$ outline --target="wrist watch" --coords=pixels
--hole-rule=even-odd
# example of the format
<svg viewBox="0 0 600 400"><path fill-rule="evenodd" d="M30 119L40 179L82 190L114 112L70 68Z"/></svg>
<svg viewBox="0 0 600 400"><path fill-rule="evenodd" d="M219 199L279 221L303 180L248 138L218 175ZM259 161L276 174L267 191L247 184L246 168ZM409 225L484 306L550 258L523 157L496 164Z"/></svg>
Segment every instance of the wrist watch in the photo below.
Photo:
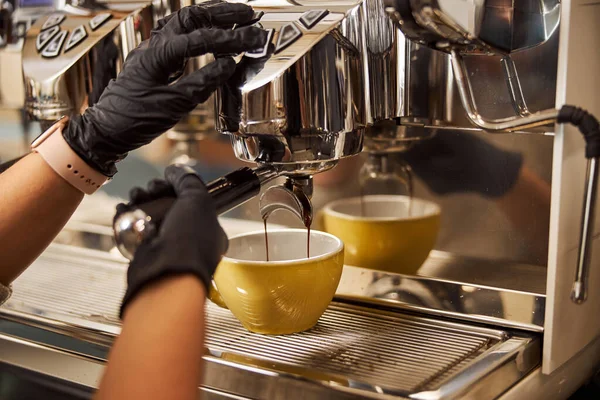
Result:
<svg viewBox="0 0 600 400"><path fill-rule="evenodd" d="M65 116L33 141L31 147L32 151L38 153L54 171L75 188L88 195L92 194L108 181L109 177L105 176L88 165L75 153L63 137L62 132L68 126L69 118Z"/></svg>

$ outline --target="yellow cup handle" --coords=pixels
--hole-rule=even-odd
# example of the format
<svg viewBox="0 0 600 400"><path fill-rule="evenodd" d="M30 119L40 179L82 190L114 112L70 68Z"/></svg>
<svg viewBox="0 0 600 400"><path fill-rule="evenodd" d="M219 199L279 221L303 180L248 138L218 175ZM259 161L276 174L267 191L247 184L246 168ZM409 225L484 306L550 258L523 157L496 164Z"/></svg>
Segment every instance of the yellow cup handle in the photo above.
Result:
<svg viewBox="0 0 600 400"><path fill-rule="evenodd" d="M228 308L219 292L215 282L213 279L211 282L211 286L209 290L208 298L215 304L220 307L225 309L229 309Z"/></svg>

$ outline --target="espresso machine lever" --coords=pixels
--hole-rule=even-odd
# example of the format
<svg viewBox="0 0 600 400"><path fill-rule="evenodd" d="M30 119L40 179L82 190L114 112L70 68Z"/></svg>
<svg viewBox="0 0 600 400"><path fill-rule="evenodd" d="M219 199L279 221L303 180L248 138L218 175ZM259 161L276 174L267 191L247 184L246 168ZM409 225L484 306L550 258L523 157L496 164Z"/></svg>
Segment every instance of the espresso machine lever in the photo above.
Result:
<svg viewBox="0 0 600 400"><path fill-rule="evenodd" d="M132 259L138 246L147 238L151 237L157 230L165 215L176 199L175 197L167 197L140 205L119 215L113 222L114 236L118 249L125 258ZM279 176L279 170L273 166L263 165L252 169L244 167L211 182L206 187L214 200L218 214L222 214L238 206L259 194L262 185L267 183Z"/></svg>

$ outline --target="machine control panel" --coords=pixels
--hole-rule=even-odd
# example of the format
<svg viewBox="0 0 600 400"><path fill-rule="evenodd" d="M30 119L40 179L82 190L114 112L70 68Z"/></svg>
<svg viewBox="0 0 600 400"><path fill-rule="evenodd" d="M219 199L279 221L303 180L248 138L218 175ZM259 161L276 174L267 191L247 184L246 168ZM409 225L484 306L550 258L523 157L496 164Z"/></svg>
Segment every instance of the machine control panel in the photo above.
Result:
<svg viewBox="0 0 600 400"><path fill-rule="evenodd" d="M295 42L302 36L302 32L294 22L284 25L280 30L275 50L275 54L279 53L289 46Z"/></svg>
<svg viewBox="0 0 600 400"><path fill-rule="evenodd" d="M89 31L94 32L104 25L114 17L110 12L104 12L94 16L87 20L78 20L75 23L73 18L63 13L56 13L49 15L42 25L39 33L36 38L35 43L37 52L44 58L51 58L59 56L64 48L65 53L76 48L90 37Z"/></svg>
<svg viewBox="0 0 600 400"><path fill-rule="evenodd" d="M299 20L302 25L308 30L312 29L314 26L329 14L329 10L312 10L308 11L301 16Z"/></svg>
<svg viewBox="0 0 600 400"><path fill-rule="evenodd" d="M60 27L58 26L53 26L53 27L44 31L43 31L39 34L38 35L36 39L36 50L39 52L45 47L56 34L60 31Z"/></svg>
<svg viewBox="0 0 600 400"><path fill-rule="evenodd" d="M41 53L42 57L48 58L52 58L58 56L67 35L69 31L63 30L52 38L48 45L44 49Z"/></svg>
<svg viewBox="0 0 600 400"><path fill-rule="evenodd" d="M64 14L60 14L56 13L58 14L53 14L49 16L42 26L41 31L45 30L53 27L58 26L65 20L65 16Z"/></svg>
<svg viewBox="0 0 600 400"><path fill-rule="evenodd" d="M103 13L95 16L89 23L90 28L94 31L98 29L100 27L110 19L112 18L112 14L108 13Z"/></svg>
<svg viewBox="0 0 600 400"><path fill-rule="evenodd" d="M275 47L275 54L280 53L301 38L303 35L302 26L307 32L312 29L329 14L329 10L310 10L301 14L297 21L288 22L279 29ZM263 48L255 51L245 53L245 56L252 58L260 58L267 55L268 49L274 38L276 31L275 29L267 29L268 33L268 38ZM253 19L248 24L244 24L243 26L253 25L265 29L259 21L266 15L263 11L255 12ZM242 25L238 25L234 29L242 27Z"/></svg>
<svg viewBox="0 0 600 400"><path fill-rule="evenodd" d="M84 40L87 36L87 32L84 25L79 25L78 27L74 29L69 37L65 46L65 52L67 52L76 46Z"/></svg>

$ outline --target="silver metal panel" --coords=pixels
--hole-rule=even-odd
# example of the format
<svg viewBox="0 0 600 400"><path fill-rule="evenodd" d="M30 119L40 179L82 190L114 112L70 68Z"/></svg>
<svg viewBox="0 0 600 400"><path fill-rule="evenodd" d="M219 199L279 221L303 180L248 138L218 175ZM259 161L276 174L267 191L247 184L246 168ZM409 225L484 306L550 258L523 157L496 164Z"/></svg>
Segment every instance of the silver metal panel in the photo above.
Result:
<svg viewBox="0 0 600 400"><path fill-rule="evenodd" d="M600 297L596 289L600 287L600 272L597 267L600 263L600 242L596 239L593 243L592 267L589 277L590 293L586 302L578 306L569 299L574 278L577 260L577 249L583 200L585 171L584 142L579 132L573 128L560 126L556 131L554 150L552 198L547 289L548 300L544 340L543 372L547 374L553 372L596 338L600 333L600 320L596 317L600 312ZM595 78L600 67L600 53L591 50L600 45L598 20L600 16L600 3L587 4L583 1L562 2L557 91L557 107L567 104L581 106L596 116L600 115L600 82ZM594 226L595 233L600 226L597 214Z"/></svg>
<svg viewBox="0 0 600 400"><path fill-rule="evenodd" d="M491 287L437 279L384 273L360 268L346 266L339 286L336 292L336 298L351 300L377 305L421 312L475 322L481 322L493 325L537 332L543 331L545 306L545 299L543 295L523 291L499 289ZM452 266L452 261L436 253L426 263L445 262L446 266Z"/></svg>
<svg viewBox="0 0 600 400"><path fill-rule="evenodd" d="M222 309L211 303L207 305L208 332L206 340L207 352L207 369L204 386L252 398L295 398L285 395L294 387L303 385L324 395L329 393L336 398L344 398L348 395L384 398L388 395L405 397L411 395L421 398L461 398L464 393L482 393L491 398L509 387L539 363L539 344L535 338L524 335L514 336L507 332L368 308L334 301L316 326L308 332L284 336L257 335L246 331L228 310ZM34 263L32 267L15 282L15 295L0 311L3 319L68 335L85 341L108 346L120 330L117 314L124 287L125 263L102 252L91 252L82 262L81 249L67 254L66 247L54 247ZM248 383L254 374L265 382L257 386ZM483 393L481 382L488 382ZM13 357L12 364L23 363Z"/></svg>
<svg viewBox="0 0 600 400"><path fill-rule="evenodd" d="M490 323L499 326L537 332L543 331L545 306L545 269L533 265L494 261L459 256L434 250L418 272L420 276L411 276L381 272L346 266L335 297L376 305L445 316L468 321ZM110 229L90 224L74 224L59 235L57 242L48 249L43 258L50 257L48 262L55 263L54 258L78 264L83 256L93 265L97 265L96 260L123 263L127 262L114 247ZM117 254L112 256L109 251Z"/></svg>
<svg viewBox="0 0 600 400"><path fill-rule="evenodd" d="M556 370L550 375L543 374L542 367L537 368L533 371L516 385L500 397L501 400L520 400L524 399L531 400L568 399L597 372L600 364L600 338L597 338L585 348Z"/></svg>

